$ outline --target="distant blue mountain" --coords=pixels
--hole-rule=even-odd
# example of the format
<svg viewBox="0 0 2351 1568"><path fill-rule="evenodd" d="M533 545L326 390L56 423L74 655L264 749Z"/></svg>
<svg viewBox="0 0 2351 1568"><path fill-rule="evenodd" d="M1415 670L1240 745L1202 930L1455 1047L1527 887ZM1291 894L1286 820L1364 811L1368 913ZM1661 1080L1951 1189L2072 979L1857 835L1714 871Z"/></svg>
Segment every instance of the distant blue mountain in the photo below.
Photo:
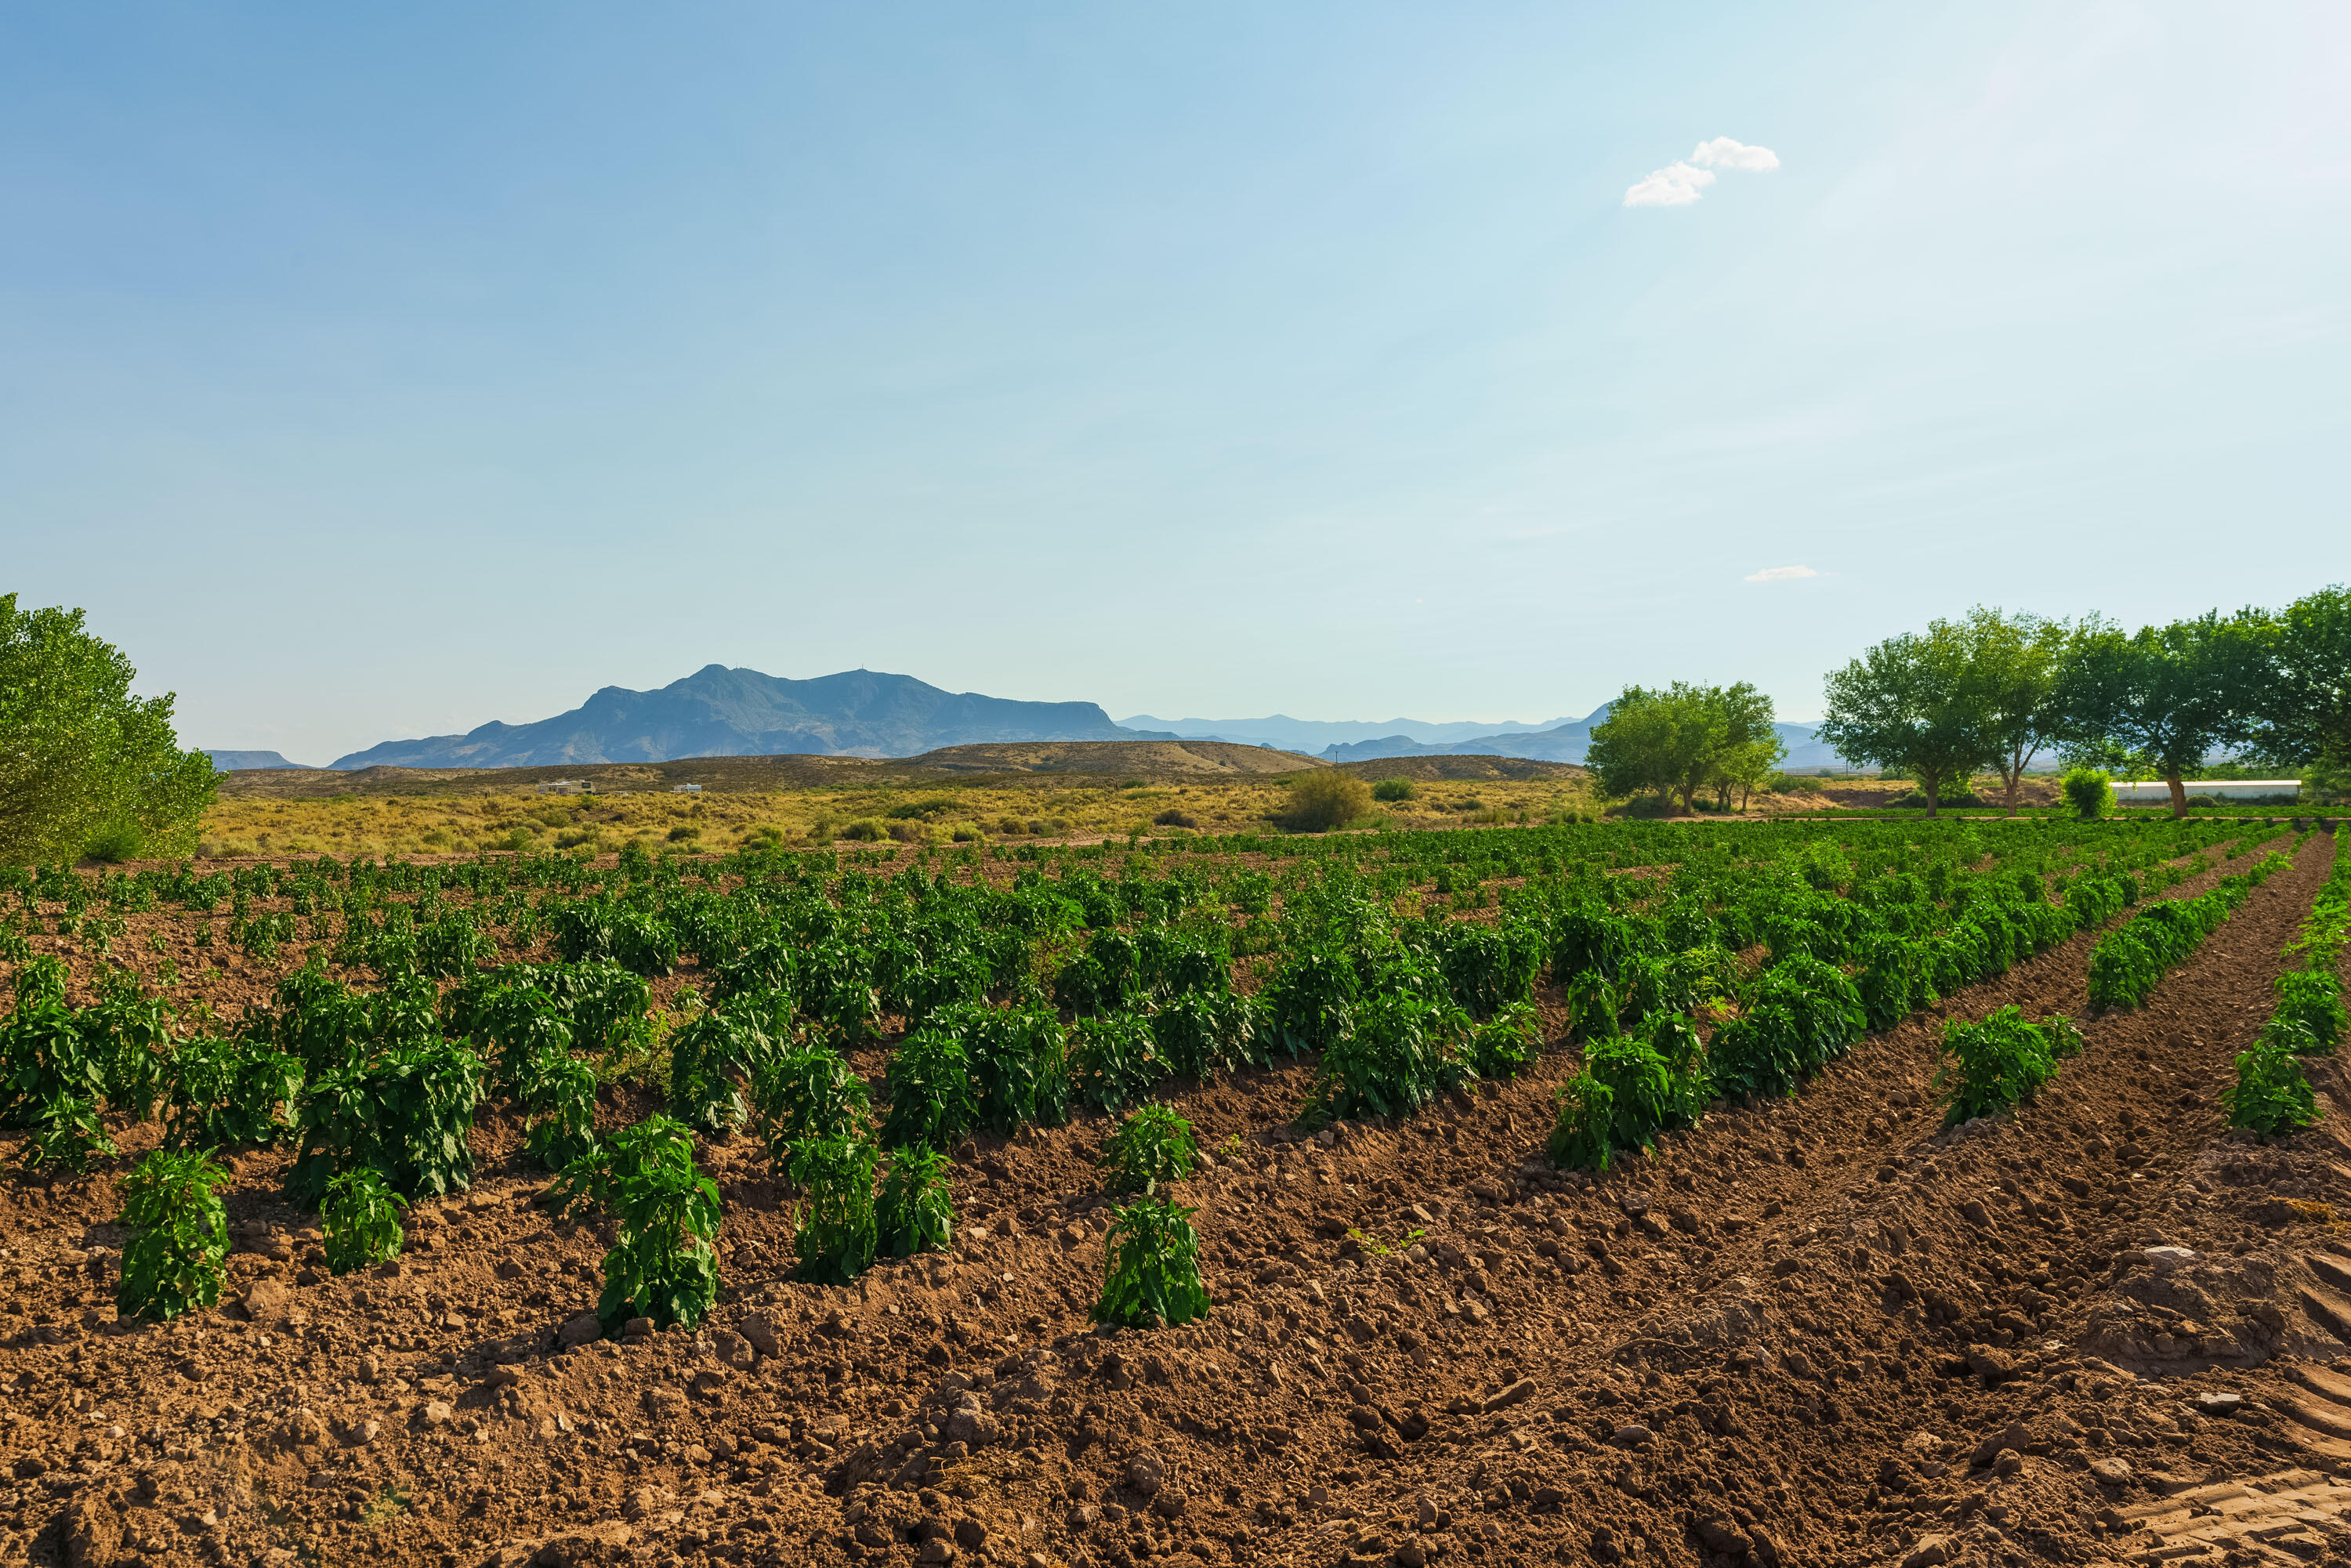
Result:
<svg viewBox="0 0 2351 1568"><path fill-rule="evenodd" d="M1170 731L1182 738L1219 740L1239 744L1268 746L1311 754L1327 747L1400 737L1410 742L1439 747L1471 737L1507 733L1533 733L1568 722L1563 716L1531 724L1516 721L1426 721L1401 718L1381 721L1302 721L1279 714L1259 718L1226 719L1188 718L1166 720L1142 714L1117 721L1127 727Z"/></svg>
<svg viewBox="0 0 2351 1568"><path fill-rule="evenodd" d="M714 664L650 693L607 686L570 712L524 725L488 723L465 735L388 742L338 758L330 767L346 770L377 766L467 768L664 761L694 757L801 754L905 757L948 746L991 742L1176 739L1176 735L1123 729L1095 703L1021 701L945 691L906 675L857 670L801 681Z"/></svg>
<svg viewBox="0 0 2351 1568"><path fill-rule="evenodd" d="M311 766L291 762L275 750L237 750L212 749L207 753L217 771L231 771L276 768L306 768Z"/></svg>
<svg viewBox="0 0 2351 1568"><path fill-rule="evenodd" d="M1354 762L1397 757L1437 755L1499 755L1567 763L1583 763L1588 752L1592 730L1608 716L1609 705L1604 705L1586 717L1533 732L1518 731L1485 734L1447 744L1424 744L1401 734L1327 747L1319 755L1332 762ZM1826 745L1814 739L1813 726L1782 723L1774 727L1788 753L1781 766L1789 768L1836 767L1842 762Z"/></svg>

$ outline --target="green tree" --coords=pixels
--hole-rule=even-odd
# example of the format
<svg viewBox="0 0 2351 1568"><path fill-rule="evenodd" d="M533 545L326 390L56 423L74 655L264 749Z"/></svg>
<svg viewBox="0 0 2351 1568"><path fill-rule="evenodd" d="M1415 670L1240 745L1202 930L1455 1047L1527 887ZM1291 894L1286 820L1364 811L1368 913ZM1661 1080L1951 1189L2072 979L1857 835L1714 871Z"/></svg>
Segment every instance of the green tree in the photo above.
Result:
<svg viewBox="0 0 2351 1568"><path fill-rule="evenodd" d="M2199 617L2126 633L2118 626L2093 616L2076 630L2059 684L2069 742L2086 750L2106 742L2138 758L2168 784L2175 818L2187 813L2183 779L2217 747L2245 738L2252 729L2254 695L2266 672L2272 641L2262 616L2249 611L2225 620L2215 611Z"/></svg>
<svg viewBox="0 0 2351 1568"><path fill-rule="evenodd" d="M1646 792L1678 799L1684 810L1692 810L1698 791L1730 779L1751 787L1781 757L1771 699L1746 682L1725 687L1705 687L1677 681L1667 688L1626 687L1611 705L1608 717L1593 728L1586 758L1609 795L1630 796Z"/></svg>
<svg viewBox="0 0 2351 1568"><path fill-rule="evenodd" d="M2056 745L2064 734L2064 715L2059 701L2059 678L2071 632L2066 623L2025 613L2010 614L1979 606L1970 612L1962 629L1969 644L1970 674L1995 746L1990 760L2002 780L2007 815L2016 815L2022 772L2042 751Z"/></svg>
<svg viewBox="0 0 2351 1568"><path fill-rule="evenodd" d="M2262 668L2251 687L2252 743L2260 753L2280 765L2304 768L2315 762L2336 768L2351 766L2351 591L2339 584L2305 596L2262 626Z"/></svg>
<svg viewBox="0 0 2351 1568"><path fill-rule="evenodd" d="M84 631L84 612L56 608L21 611L14 593L0 596L0 864L76 859L93 850L119 859L133 852L183 853L193 849L197 821L214 797L218 777L204 752L181 750L172 726L173 695L141 699L130 694L136 672L120 650Z"/></svg>
<svg viewBox="0 0 2351 1568"><path fill-rule="evenodd" d="M1929 818L1937 814L1943 788L1950 780L1964 783L1975 768L1997 757L2001 744L1985 684L1974 664L1972 640L1964 627L1938 620L1923 633L1906 633L1879 643L1824 680L1828 712L1817 734L1847 760L1907 770L1916 776L1928 797Z"/></svg>

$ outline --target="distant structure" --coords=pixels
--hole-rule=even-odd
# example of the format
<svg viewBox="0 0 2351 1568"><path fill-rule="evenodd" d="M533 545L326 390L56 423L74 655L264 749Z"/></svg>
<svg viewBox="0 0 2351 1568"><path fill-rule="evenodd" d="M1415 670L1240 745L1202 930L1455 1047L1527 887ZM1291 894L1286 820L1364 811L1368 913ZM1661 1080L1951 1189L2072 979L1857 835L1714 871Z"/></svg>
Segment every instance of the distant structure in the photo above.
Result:
<svg viewBox="0 0 2351 1568"><path fill-rule="evenodd" d="M2225 800L2297 800L2301 782L2298 779L2270 780L2183 780L2182 790L2187 797L2215 797ZM2116 804L2169 804L2171 798L2169 785L2164 781L2115 782L2112 787Z"/></svg>
<svg viewBox="0 0 2351 1568"><path fill-rule="evenodd" d="M684 783L671 786L671 792L700 794L704 788L697 783Z"/></svg>
<svg viewBox="0 0 2351 1568"><path fill-rule="evenodd" d="M542 782L535 786L538 794L573 795L593 793L590 781L580 779L559 779Z"/></svg>

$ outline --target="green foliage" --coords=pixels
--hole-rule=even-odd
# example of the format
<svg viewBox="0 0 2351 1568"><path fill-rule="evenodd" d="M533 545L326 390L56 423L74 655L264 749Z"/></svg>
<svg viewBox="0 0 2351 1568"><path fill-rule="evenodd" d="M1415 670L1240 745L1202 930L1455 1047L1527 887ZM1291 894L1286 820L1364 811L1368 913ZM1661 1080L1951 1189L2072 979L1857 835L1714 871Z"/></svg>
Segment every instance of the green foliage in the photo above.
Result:
<svg viewBox="0 0 2351 1568"><path fill-rule="evenodd" d="M1110 1174L1113 1189L1154 1195L1162 1185L1187 1176L1196 1166L1198 1155L1191 1124L1168 1106L1154 1103L1140 1106L1129 1113L1104 1145L1096 1165Z"/></svg>
<svg viewBox="0 0 2351 1568"><path fill-rule="evenodd" d="M905 1037L883 1071L888 1107L878 1135L889 1148L926 1147L946 1150L977 1124L978 1101L971 1078L969 1056L962 1040L946 1029L925 1026Z"/></svg>
<svg viewBox="0 0 2351 1568"><path fill-rule="evenodd" d="M1862 1037L1867 1022L1859 990L1847 976L1818 959L1793 957L1764 973L1740 1015L1718 1031L1710 1051L1713 1092L1729 1100L1787 1095Z"/></svg>
<svg viewBox="0 0 2351 1568"><path fill-rule="evenodd" d="M2306 1034L2313 1044L2311 1053L2334 1051L2345 1036L2346 1021L2341 982L2335 975L2315 969L2296 969L2281 974L2276 983L2279 1001L2276 1017L2289 1020Z"/></svg>
<svg viewBox="0 0 2351 1568"><path fill-rule="evenodd" d="M1514 1079L1540 1056L1543 1042L1539 1016L1532 1002L1514 1002L1497 1009L1488 1020L1472 1028L1462 1055L1468 1071L1479 1078L1500 1080Z"/></svg>
<svg viewBox="0 0 2351 1568"><path fill-rule="evenodd" d="M1416 797L1417 789L1413 781L1405 779L1393 778L1376 782L1372 788L1372 799L1382 803L1393 803L1409 800Z"/></svg>
<svg viewBox="0 0 2351 1568"><path fill-rule="evenodd" d="M201 1036L183 1040L172 1060L166 1085L170 1103L164 1141L169 1147L210 1149L274 1145L291 1133L293 1111L305 1082L301 1061L259 1042Z"/></svg>
<svg viewBox="0 0 2351 1568"><path fill-rule="evenodd" d="M1448 997L1432 994L1429 988L1382 988L1353 1010L1350 1029L1324 1050L1300 1123L1317 1125L1336 1119L1371 1116L1406 1117L1461 1080L1464 1071L1458 1053L1469 1032L1468 1019Z"/></svg>
<svg viewBox="0 0 2351 1568"><path fill-rule="evenodd" d="M593 1064L572 1055L569 1051L549 1040L526 1069L520 1097L527 1129L526 1150L549 1171L559 1172L594 1151L597 1074Z"/></svg>
<svg viewBox="0 0 2351 1568"><path fill-rule="evenodd" d="M288 1200L305 1208L317 1208L334 1176L360 1166L374 1166L405 1197L443 1196L468 1186L472 1161L466 1140L482 1092L483 1064L463 1043L438 1041L396 1046L370 1060L314 1078L305 1089L298 1117L300 1148L286 1179Z"/></svg>
<svg viewBox="0 0 2351 1568"><path fill-rule="evenodd" d="M1320 832L1343 827L1370 812L1374 792L1360 778L1334 767L1294 776L1288 787L1288 799L1274 819L1280 826L1293 832Z"/></svg>
<svg viewBox="0 0 2351 1568"><path fill-rule="evenodd" d="M1496 927L1458 923L1442 927L1438 955L1439 968L1455 999L1477 1020L1490 1018L1505 1007L1530 1002L1546 955L1542 934L1528 923L1513 921Z"/></svg>
<svg viewBox="0 0 2351 1568"><path fill-rule="evenodd" d="M165 1322L194 1308L216 1305L224 1280L228 1242L225 1210L214 1189L229 1179L228 1174L198 1152L157 1150L148 1155L122 1183L120 1223L127 1232L116 1302L122 1317Z"/></svg>
<svg viewBox="0 0 2351 1568"><path fill-rule="evenodd" d="M2294 1051L2266 1039L2251 1051L2240 1054L2236 1059L2237 1082L2221 1095L2232 1126L2252 1129L2267 1136L2283 1135L2314 1124L2318 1118L2314 1092Z"/></svg>
<svg viewBox="0 0 2351 1568"><path fill-rule="evenodd" d="M1556 1168L1605 1171L1609 1167L1616 1148L1614 1134L1616 1117L1612 1089L1588 1071L1578 1073L1561 1085L1557 1094L1557 1115L1546 1146L1546 1154Z"/></svg>
<svg viewBox="0 0 2351 1568"><path fill-rule="evenodd" d="M1182 1325L1207 1313L1211 1301L1199 1274L1197 1234L1189 1218L1196 1211L1164 1199L1146 1197L1115 1210L1105 1244L1106 1270L1104 1288L1092 1313L1096 1321L1133 1329Z"/></svg>
<svg viewBox="0 0 2351 1568"><path fill-rule="evenodd" d="M1144 1097L1152 1088L1170 1074L1167 1062L1159 1055L1149 1019L1133 1012L1122 1011L1078 1019L1071 1064L1080 1097L1102 1109L1113 1111Z"/></svg>
<svg viewBox="0 0 2351 1568"><path fill-rule="evenodd" d="M93 1158L116 1155L119 1151L107 1134L94 1104L83 1097L60 1093L40 1103L31 1122L31 1131L19 1147L19 1166L28 1175L62 1171L77 1174L86 1173Z"/></svg>
<svg viewBox="0 0 2351 1568"><path fill-rule="evenodd" d="M965 1042L970 1080L977 1092L977 1123L1008 1138L1024 1125L1059 1126L1068 1120L1071 1088L1065 1032L1050 1008L1031 1000L1000 1009L981 1004L963 1004L934 1014L927 1026L955 1030Z"/></svg>
<svg viewBox="0 0 2351 1568"><path fill-rule="evenodd" d="M726 1134L741 1125L747 1109L737 1076L755 1077L758 1064L775 1051L759 1024L732 1004L726 1009L706 1009L695 1015L671 1036L670 1108L689 1126L702 1134Z"/></svg>
<svg viewBox="0 0 2351 1568"><path fill-rule="evenodd" d="M86 632L83 611L51 608L21 611L14 592L0 595L0 866L72 861L89 848L123 859L133 853L172 855L193 850L197 821L214 799L218 778L205 752L181 749L172 727L172 695L141 699L130 695L136 673L120 650Z"/></svg>
<svg viewBox="0 0 2351 1568"><path fill-rule="evenodd" d="M2069 769L2062 778L2061 788L2067 803L2081 820L2092 820L2110 815L2114 809L2115 798L2111 785L2105 774L2094 768L2085 767Z"/></svg>
<svg viewBox="0 0 2351 1568"><path fill-rule="evenodd" d="M797 1145L793 1152L789 1176L807 1190L808 1204L795 1228L796 1278L814 1283L844 1285L852 1282L872 1264L879 1240L873 1186L878 1148L863 1139L811 1139Z"/></svg>
<svg viewBox="0 0 2351 1568"><path fill-rule="evenodd" d="M1616 1032L1620 1004L1614 988L1596 971L1584 971L1568 983L1566 1001L1570 1039L1587 1040L1608 1038Z"/></svg>
<svg viewBox="0 0 2351 1568"><path fill-rule="evenodd" d="M320 1208L323 1248L329 1271L338 1276L397 1257L404 1242L399 1210L406 1201L391 1189L381 1173L368 1166L340 1172L329 1181Z"/></svg>
<svg viewBox="0 0 2351 1568"><path fill-rule="evenodd" d="M934 1148L891 1150L889 1169L883 1182L875 1216L881 1249L892 1257L905 1258L925 1251L946 1251L952 1249L955 1216L946 1156Z"/></svg>
<svg viewBox="0 0 2351 1568"><path fill-rule="evenodd" d="M1768 776L1785 752L1773 727L1772 700L1747 682L1726 687L1702 687L1677 682L1664 689L1628 686L1612 702L1607 717L1593 729L1586 760L1610 796L1625 797L1646 792L1679 799L1684 810L1692 810L1698 790L1737 784L1750 789Z"/></svg>
<svg viewBox="0 0 2351 1568"><path fill-rule="evenodd" d="M755 1072L751 1094L758 1129L772 1165L779 1171L788 1170L794 1149L805 1141L862 1139L871 1120L867 1085L835 1051L824 1046L807 1046L761 1062Z"/></svg>
<svg viewBox="0 0 2351 1568"><path fill-rule="evenodd" d="M1207 1081L1219 1071L1264 1060L1264 1049L1259 1038L1262 1007L1252 998L1227 990L1212 992L1190 991L1171 996L1152 1013L1149 1020L1157 1055L1172 1073Z"/></svg>
<svg viewBox="0 0 2351 1568"><path fill-rule="evenodd" d="M67 1100L94 1104L105 1098L107 1067L102 1054L92 1048L76 1013L65 999L66 969L58 959L44 956L22 965L15 977L16 1006L0 1028L0 1126L19 1127L55 1121L48 1108Z"/></svg>
<svg viewBox="0 0 2351 1568"><path fill-rule="evenodd" d="M1933 1092L1946 1103L1946 1126L2007 1110L2031 1095L2055 1074L2058 1058L2080 1051L2080 1032L2062 1015L2043 1025L2027 1021L2016 1006L2009 1004L1974 1025L1954 1018L1947 1021L1940 1047L1941 1062L1932 1082Z"/></svg>
<svg viewBox="0 0 2351 1568"><path fill-rule="evenodd" d="M601 1152L566 1169L562 1182L569 1184L574 1171L601 1162L599 1198L614 1217L618 1239L603 1261L605 1283L597 1312L607 1334L615 1332L634 1317L648 1317L659 1327L695 1325L717 1298L719 1281L713 1242L720 1225L720 1200L716 1185L700 1175L694 1163L692 1132L675 1120L658 1113L613 1135Z"/></svg>

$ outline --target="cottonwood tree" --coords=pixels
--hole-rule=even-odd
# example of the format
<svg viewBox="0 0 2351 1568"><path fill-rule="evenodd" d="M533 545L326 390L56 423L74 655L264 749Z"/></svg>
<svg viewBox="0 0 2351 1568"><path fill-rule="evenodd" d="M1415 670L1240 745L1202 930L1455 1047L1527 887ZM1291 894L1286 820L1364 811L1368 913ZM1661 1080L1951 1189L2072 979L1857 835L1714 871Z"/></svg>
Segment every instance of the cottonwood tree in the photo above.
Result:
<svg viewBox="0 0 2351 1568"><path fill-rule="evenodd" d="M2066 730L2064 712L2059 699L2059 676L2071 637L2067 623L2026 613L2011 614L1980 606L1970 611L1960 629L1968 645L1969 671L1993 747L1990 760L2002 780L2007 815L2017 814L2022 775L2041 751L2059 745Z"/></svg>
<svg viewBox="0 0 2351 1568"><path fill-rule="evenodd" d="M1943 787L1952 779L1964 783L1976 768L1994 759L2000 746L1985 684L1975 670L1973 641L1965 627L1937 620L1922 633L1905 633L1879 643L1825 679L1826 716L1816 733L1845 759L1910 771L1926 791L1928 817L1937 815Z"/></svg>
<svg viewBox="0 0 2351 1568"><path fill-rule="evenodd" d="M2075 631L2061 676L2059 696L2072 741L2086 749L2106 742L2140 759L2168 785L2174 818L2187 814L2183 779L2217 747L2245 739L2252 731L2255 693L2265 675L2269 653L2263 616L2250 611L2224 620L2218 612L2126 633L2119 626L2093 616Z"/></svg>
<svg viewBox="0 0 2351 1568"><path fill-rule="evenodd" d="M1679 800L1684 811L1693 810L1696 794L1726 779L1750 784L1771 769L1783 753L1773 727L1772 700L1747 682L1716 688L1677 682L1666 688L1628 687L1611 704L1609 716L1593 730L1586 760L1610 795L1627 796L1648 792Z"/></svg>
<svg viewBox="0 0 2351 1568"><path fill-rule="evenodd" d="M2304 767L2316 762L2335 768L2351 768L2351 591L2338 584L2306 596L2260 626L2262 663L2246 695L2252 723L2250 738L2258 752L2285 766Z"/></svg>
<svg viewBox="0 0 2351 1568"><path fill-rule="evenodd" d="M121 652L85 631L83 612L52 608L21 612L14 593L0 596L0 863L70 860L94 851L120 859L131 852L178 853L193 849L196 822L215 794L217 776L204 752L181 750L172 725L173 696L137 698L129 692L136 673Z"/></svg>

